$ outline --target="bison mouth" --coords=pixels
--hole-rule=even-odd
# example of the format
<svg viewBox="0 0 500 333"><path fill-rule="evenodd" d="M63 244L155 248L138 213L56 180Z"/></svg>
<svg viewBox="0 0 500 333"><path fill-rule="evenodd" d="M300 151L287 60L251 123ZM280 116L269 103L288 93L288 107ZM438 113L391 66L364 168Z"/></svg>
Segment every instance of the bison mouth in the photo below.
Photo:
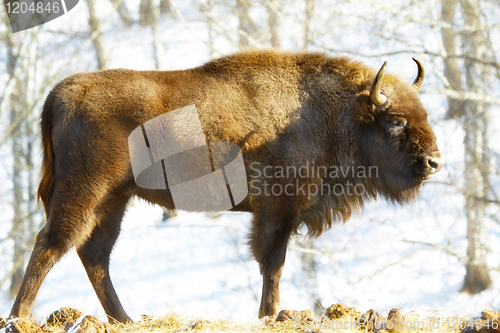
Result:
<svg viewBox="0 0 500 333"><path fill-rule="evenodd" d="M380 178L374 181L379 183L375 186L380 194L388 200L401 203L408 202L414 199L418 196L423 181L431 177L429 174L423 175L418 168L406 165L406 167L395 169L393 168L380 170Z"/></svg>
<svg viewBox="0 0 500 333"><path fill-rule="evenodd" d="M439 151L435 151L422 157L416 161L412 167L405 168L389 173L386 182L386 189L385 193L391 200L395 200L399 202L405 202L414 199L418 194L423 182L432 178L441 170L443 163Z"/></svg>
<svg viewBox="0 0 500 333"><path fill-rule="evenodd" d="M425 181L430 179L434 177L436 175L434 174L429 174L431 175L426 175L422 176L422 181Z"/></svg>

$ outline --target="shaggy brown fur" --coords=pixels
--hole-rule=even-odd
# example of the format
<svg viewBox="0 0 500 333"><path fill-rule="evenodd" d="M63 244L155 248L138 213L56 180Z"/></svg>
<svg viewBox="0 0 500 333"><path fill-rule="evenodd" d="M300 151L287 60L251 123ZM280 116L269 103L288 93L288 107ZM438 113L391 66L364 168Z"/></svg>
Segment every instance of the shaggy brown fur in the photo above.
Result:
<svg viewBox="0 0 500 333"><path fill-rule="evenodd" d="M27 318L41 283L50 269L66 251L75 246L95 290L109 318L122 322L130 320L120 303L109 278L109 256L120 229L120 225L128 200L135 195L170 209L174 206L169 190L145 190L135 184L131 168L127 139L132 130L158 115L192 104L196 106L207 142L227 141L240 145L247 170L250 195L234 209L252 212L254 216L250 237L250 245L263 277L263 289L259 317L278 314L279 308L279 283L289 237L302 225L307 226L311 235L319 235L336 221L344 221L367 200L379 196L402 204L416 197L423 179L440 170L440 159L435 137L427 121L427 115L418 98L415 87L393 75L383 76L381 92L389 99L383 106L374 106L369 91L377 71L345 57L329 57L320 53L285 53L269 51L255 51L223 57L197 68L183 71L136 71L120 69L73 75L59 83L47 97L41 117L43 154L42 180L38 192L46 208L47 222L38 235L24 279L10 315ZM323 172L334 167L346 169L350 166L368 168L375 166L377 173L370 176L351 173L330 174ZM321 171L304 175L277 174L280 167ZM362 193L336 193L331 190L350 184L365 189ZM273 186L289 192L265 194Z"/></svg>

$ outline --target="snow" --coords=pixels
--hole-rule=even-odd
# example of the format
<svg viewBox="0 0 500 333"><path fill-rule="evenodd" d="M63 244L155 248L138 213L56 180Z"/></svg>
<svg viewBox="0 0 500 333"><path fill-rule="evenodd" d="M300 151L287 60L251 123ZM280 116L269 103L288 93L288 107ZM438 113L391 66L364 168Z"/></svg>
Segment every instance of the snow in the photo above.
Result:
<svg viewBox="0 0 500 333"><path fill-rule="evenodd" d="M113 252L111 263L111 274L115 287L124 307L133 319L139 319L141 314L163 314L173 311L190 316L209 318L256 319L260 295L261 281L257 264L252 258L246 245L246 235L252 215L244 213L225 213L217 219L208 218L201 214L182 212L165 223L161 221L162 210L143 201L134 201L124 220L122 232ZM465 272L464 267L456 258L438 250L421 250L397 264L377 273L378 269L398 260L414 250L427 247L404 242L411 240L444 245L442 241L451 238L465 248L463 237L464 222L457 224L453 214L438 221L432 215L436 212L427 209L430 204L423 199L410 206L397 207L381 202L370 204L364 212L345 225L336 225L316 241L316 249L326 254L318 257L318 275L319 293L324 306L341 302L365 311L371 308L382 311L401 306L407 311L439 310L444 314L475 314L500 302L498 289L486 291L473 297L458 293ZM49 274L39 293L34 311L40 317L63 306L73 307L105 319L104 314L76 254L73 250L59 262ZM281 282L281 301L283 309L311 309L311 301L301 282L301 271L297 251L290 249ZM495 286L499 280L498 273L491 272ZM423 196L427 195L425 186Z"/></svg>
<svg viewBox="0 0 500 333"><path fill-rule="evenodd" d="M202 214L181 212L178 216L170 219L165 224L159 220L162 214L162 210L142 201L135 201L135 207L130 208L124 220L122 232L113 252L111 264L111 275L118 293L125 308L134 319L138 319L141 314L164 313L173 308L177 312L206 317L238 317L245 318L250 306L254 310L258 305L250 288L258 289L259 277L257 263L244 263L249 254L243 249L245 233L250 218L249 214L236 214L224 215L217 219L206 218ZM75 252L71 252L51 271L38 296L36 312L47 313L61 306L73 306L90 314L105 316L101 308ZM235 230L238 230L238 242L243 241L234 245ZM227 307L232 303L236 305Z"/></svg>

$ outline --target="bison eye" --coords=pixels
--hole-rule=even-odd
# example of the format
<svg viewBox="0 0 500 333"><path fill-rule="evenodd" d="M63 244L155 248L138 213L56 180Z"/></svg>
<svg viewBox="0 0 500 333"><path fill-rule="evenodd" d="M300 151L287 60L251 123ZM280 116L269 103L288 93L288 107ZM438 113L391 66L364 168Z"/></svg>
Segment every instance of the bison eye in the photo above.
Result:
<svg viewBox="0 0 500 333"><path fill-rule="evenodd" d="M388 120L387 124L388 126L388 130L391 135L394 135L399 136L404 130L404 128L407 122L406 119L402 118L403 119L394 118L389 120Z"/></svg>
<svg viewBox="0 0 500 333"><path fill-rule="evenodd" d="M404 127L406 124L406 120L402 119L393 119L389 121L389 123L391 126L392 127L396 127L396 128L400 127Z"/></svg>

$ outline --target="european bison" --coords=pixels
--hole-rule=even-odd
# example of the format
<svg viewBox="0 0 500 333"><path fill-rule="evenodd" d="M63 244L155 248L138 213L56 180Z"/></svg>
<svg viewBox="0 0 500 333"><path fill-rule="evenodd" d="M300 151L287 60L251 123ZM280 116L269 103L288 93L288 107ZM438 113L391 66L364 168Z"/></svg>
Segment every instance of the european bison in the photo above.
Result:
<svg viewBox="0 0 500 333"><path fill-rule="evenodd" d="M72 75L58 84L46 98L41 118L43 155L42 178L38 191L46 210L47 222L38 235L21 287L11 311L10 317L28 317L39 288L50 269L70 248L75 247L96 293L110 320L125 322L131 320L120 303L109 276L109 256L120 230L120 225L128 201L134 195L170 209L175 207L169 190L149 190L138 187L134 181L127 140L132 131L145 122L166 112L195 104L207 142L231 142L241 147L248 178L249 195L233 210L253 212L253 221L249 237L252 252L259 264L263 285L259 317L276 315L279 310L279 283L289 239L304 224L312 235L319 235L336 221L344 221L367 200L381 196L393 202L404 203L416 197L423 181L439 171L442 164L435 137L417 93L424 79L424 71L419 61L417 78L412 85L395 75L385 74L385 63L379 72L347 57L330 57L321 53L288 53L273 51L254 51L223 57L193 69L178 71L138 71L118 69Z"/></svg>

